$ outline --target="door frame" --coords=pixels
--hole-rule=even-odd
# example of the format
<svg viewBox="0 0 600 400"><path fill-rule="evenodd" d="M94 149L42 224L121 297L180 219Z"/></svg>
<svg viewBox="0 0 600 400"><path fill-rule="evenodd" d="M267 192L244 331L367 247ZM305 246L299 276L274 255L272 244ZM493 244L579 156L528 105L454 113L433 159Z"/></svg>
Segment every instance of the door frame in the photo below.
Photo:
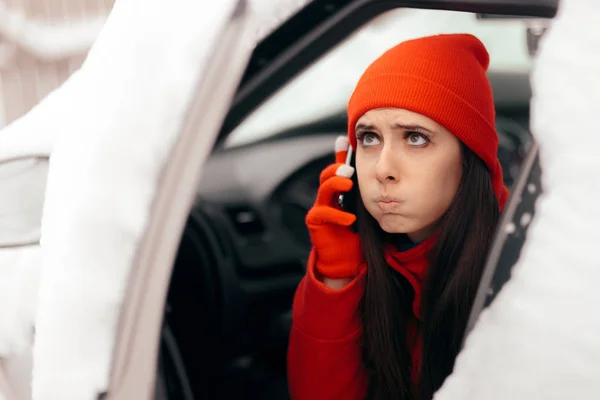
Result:
<svg viewBox="0 0 600 400"><path fill-rule="evenodd" d="M247 0L237 0L234 10L224 28L201 80L197 86L180 133L160 177L144 236L139 246L130 272L116 335L108 391L99 395L106 400L152 399L154 395L159 346L166 296L175 257L184 227L195 196L203 165L212 148L205 141L215 139L232 99L252 49L243 38L253 34ZM207 132L213 133L213 138L207 137Z"/></svg>

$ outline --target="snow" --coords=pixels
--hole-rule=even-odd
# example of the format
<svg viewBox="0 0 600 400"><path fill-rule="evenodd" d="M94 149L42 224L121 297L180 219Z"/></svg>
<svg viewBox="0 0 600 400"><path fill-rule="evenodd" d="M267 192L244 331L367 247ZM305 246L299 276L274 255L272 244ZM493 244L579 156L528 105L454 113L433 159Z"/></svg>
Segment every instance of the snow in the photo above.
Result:
<svg viewBox="0 0 600 400"><path fill-rule="evenodd" d="M30 399L31 361L31 347L33 339L33 330L37 300L37 294L41 261L41 248L37 245L14 248L4 248L0 250L0 304L2 304L2 313L0 313L0 353L5 375L12 392L19 399ZM2 399L2 393L0 393L0 400Z"/></svg>
<svg viewBox="0 0 600 400"><path fill-rule="evenodd" d="M558 17L542 43L532 78L534 96L532 102L532 128L540 147L543 193L536 204L536 214L529 228L528 237L511 279L502 289L491 306L482 313L476 326L467 339L465 348L457 359L454 372L435 396L434 400L483 399L489 400L582 399L600 398L600 314L593 311L600 302L600 254L597 249L599 239L600 205L596 196L600 191L600 161L597 156L600 138L595 129L597 112L600 107L600 53L594 50L600 48L600 31L592 28L600 14L600 3L590 0L561 0Z"/></svg>
<svg viewBox="0 0 600 400"><path fill-rule="evenodd" d="M84 94L84 86L90 84L76 74L59 90L49 95L42 105L33 109L30 113L0 131L0 203L0 302L2 309L0 316L0 352L5 374L17 398L30 398L32 328L34 324L41 263L41 248L35 242L39 239L46 184L47 159L60 135L84 137L89 126L81 119L69 123L75 111L80 109L80 99L88 98L88 107L101 107L102 99L91 99ZM27 52L39 60L51 62L78 53L87 52L106 22L106 16L102 15L75 22L47 22L28 19L21 13L9 10L4 2L0 2L0 32L4 41L0 47L0 67L17 48ZM54 363L61 358L43 350L44 346L55 346L62 351L70 351L61 346L66 341L59 337L58 327L45 329L43 324L38 329L38 346L36 352L36 386L48 391L54 378L75 368L76 362L68 353L63 366L59 362L57 371L52 371ZM296 0L280 1L275 8L270 1L252 0L250 6L259 22L258 39L264 36L300 7L306 4L309 0ZM82 373L89 375L89 380L105 380L106 358L99 360L91 358L89 364L97 361L97 368ZM108 348L110 339L106 339L110 324L105 322L99 343L98 354ZM187 80L178 83L164 82L163 91L167 85L181 89ZM62 320L72 319L67 315L69 308L61 309ZM64 172L61 179L61 172L54 172L55 180L68 179ZM216 28L215 21L202 28L208 30ZM56 266L56 260L50 265L46 264L45 269L50 270ZM189 9L192 14L200 11L197 5ZM126 23L121 15L120 35ZM57 282L45 282L46 291ZM137 83L147 84L151 77L147 77ZM41 309L58 306L51 302ZM107 62L96 57L96 65ZM138 43L150 43L137 36ZM92 141L93 135L89 134L85 140ZM73 186L64 193L74 193ZM76 351L77 339L71 347ZM47 213L51 213L54 207L48 207ZM222 12L231 5L224 4ZM151 56L146 48L145 57ZM55 194L60 189L51 189ZM107 78L99 80L101 85ZM67 126L61 127L61 120ZM86 386L86 378L81 385Z"/></svg>
<svg viewBox="0 0 600 400"><path fill-rule="evenodd" d="M80 70L29 113L6 129L20 133L41 131L54 139L42 223L42 266L33 361L33 399L91 400L107 388L116 327L130 265L145 227L160 171L169 153L198 78L210 60L211 47L236 2L221 0L218 4L180 0L119 0ZM17 151L18 145L12 141L12 152Z"/></svg>
<svg viewBox="0 0 600 400"><path fill-rule="evenodd" d="M24 13L9 9L5 1L0 1L0 35L3 40L0 50L0 67L8 58L14 49L18 48L33 55L38 59L48 61L62 59L74 54L86 52L90 48L106 21L106 15L99 15L76 22L52 21L38 21L27 18Z"/></svg>
<svg viewBox="0 0 600 400"><path fill-rule="evenodd" d="M44 193L48 162L46 158L39 159L35 158L23 158L10 160L0 161L0 194L0 218L0 249L25 244L36 244L39 240L41 218L44 200ZM0 339L0 355L2 345Z"/></svg>
<svg viewBox="0 0 600 400"><path fill-rule="evenodd" d="M48 159L55 138L51 131L43 129L32 129L28 122L16 121L14 125L0 131L0 222L0 302L2 309L0 316L0 353L2 373L0 388L9 399L31 399L31 357L36 306L41 264L41 250L38 244L45 193ZM55 62L77 53L87 52L107 17L103 15L74 22L53 21L52 23L28 18L21 12L11 9L3 0L0 4L0 69L10 68L14 56L23 51L44 62Z"/></svg>
<svg viewBox="0 0 600 400"><path fill-rule="evenodd" d="M2 313L0 313L0 355L4 358L24 350L29 344L32 336L33 320L37 296L36 297L37 284L36 279L30 279L38 276L41 262L41 254L39 246L28 246L23 248L4 249L0 253L0 278L0 304L2 304ZM20 268L10 268L16 265Z"/></svg>
<svg viewBox="0 0 600 400"><path fill-rule="evenodd" d="M51 131L31 128L35 127L24 119L0 130L0 211L0 290L0 302L2 309L0 316L0 356L6 377L14 393L20 399L30 398L31 359L32 333L34 323L41 264L41 250L38 244L40 233L48 164L47 159L50 153L54 136ZM46 113L39 125L44 126L52 115ZM44 116L43 112L37 116Z"/></svg>
<svg viewBox="0 0 600 400"><path fill-rule="evenodd" d="M0 130L0 162L9 160L14 158L31 157L37 156L48 157L51 153L53 145L56 139L55 135L58 134L59 130L45 130L31 129L30 123L27 118L21 118L6 126ZM37 118L43 119L47 121L51 121L53 117L50 111L44 108L37 110L35 106L31 111L35 110ZM55 93L51 92L47 97L54 97Z"/></svg>

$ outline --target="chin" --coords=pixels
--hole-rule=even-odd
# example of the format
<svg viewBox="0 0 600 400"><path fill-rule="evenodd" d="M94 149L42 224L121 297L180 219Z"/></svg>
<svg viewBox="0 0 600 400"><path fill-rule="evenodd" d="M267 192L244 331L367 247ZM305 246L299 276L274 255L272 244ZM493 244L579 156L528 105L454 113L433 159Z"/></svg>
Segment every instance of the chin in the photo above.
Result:
<svg viewBox="0 0 600 400"><path fill-rule="evenodd" d="M412 241L419 242L426 239L431 233L433 225L414 224L414 221L409 220L405 217L399 215L387 214L377 219L379 225L384 232L391 234L405 234L409 236Z"/></svg>
<svg viewBox="0 0 600 400"><path fill-rule="evenodd" d="M416 231L410 222L403 217L398 215L387 214L378 218L377 220L381 229L387 233L394 234L408 234L412 232Z"/></svg>

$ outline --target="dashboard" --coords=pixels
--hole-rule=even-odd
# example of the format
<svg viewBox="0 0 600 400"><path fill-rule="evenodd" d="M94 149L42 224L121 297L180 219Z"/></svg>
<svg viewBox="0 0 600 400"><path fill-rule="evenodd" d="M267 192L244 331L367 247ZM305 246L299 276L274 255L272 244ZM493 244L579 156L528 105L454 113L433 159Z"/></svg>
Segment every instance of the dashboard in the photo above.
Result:
<svg viewBox="0 0 600 400"><path fill-rule="evenodd" d="M212 203L220 208L227 217L227 227L240 262L240 273L251 275L271 266L306 260L309 243L304 227L304 216L315 200L321 170L333 161L333 145L336 134L313 134L313 135L280 140L275 140L221 152L214 155L205 167L204 175L199 187L198 200L200 204Z"/></svg>

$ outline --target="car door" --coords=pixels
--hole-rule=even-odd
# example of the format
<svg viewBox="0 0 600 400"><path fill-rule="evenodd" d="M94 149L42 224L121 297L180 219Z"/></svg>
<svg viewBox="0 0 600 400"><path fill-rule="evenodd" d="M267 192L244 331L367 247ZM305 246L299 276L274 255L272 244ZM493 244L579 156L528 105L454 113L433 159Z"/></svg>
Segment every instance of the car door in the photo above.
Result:
<svg viewBox="0 0 600 400"><path fill-rule="evenodd" d="M11 129L61 131L51 156L41 235L43 258L35 332L32 389L35 399L153 399L157 355L166 289L183 225L188 214L202 166L211 149L245 66L254 40L248 2L244 0L225 0L215 4L157 0L153 1L117 3L82 68Z"/></svg>
<svg viewBox="0 0 600 400"><path fill-rule="evenodd" d="M209 65L197 88L173 150L162 173L161 184L157 191L146 232L133 264L116 339L114 358L111 374L112 378L107 399L153 398L156 372L156 361L163 317L164 304L174 259L185 223L194 197L202 166L211 150L245 67L251 48L240 38L250 34L249 14L246 1L240 0L222 31Z"/></svg>

